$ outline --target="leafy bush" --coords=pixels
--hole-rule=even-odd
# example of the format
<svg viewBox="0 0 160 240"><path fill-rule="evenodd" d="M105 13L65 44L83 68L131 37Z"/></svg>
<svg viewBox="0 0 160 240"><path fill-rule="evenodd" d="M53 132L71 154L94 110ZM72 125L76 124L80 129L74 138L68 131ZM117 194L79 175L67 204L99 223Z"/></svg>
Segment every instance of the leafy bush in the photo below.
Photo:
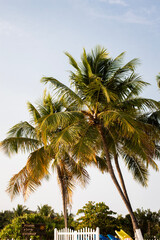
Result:
<svg viewBox="0 0 160 240"><path fill-rule="evenodd" d="M46 234L45 239L49 239L48 240L51 238L53 239L55 224L50 218L42 216L38 214L25 214L25 215L18 217L12 220L12 223L6 226L0 233L0 238L3 239L12 239L21 240L26 239L26 237L22 235L22 224L33 224L42 223L46 225ZM32 236L29 238L34 239L39 239L39 236Z"/></svg>

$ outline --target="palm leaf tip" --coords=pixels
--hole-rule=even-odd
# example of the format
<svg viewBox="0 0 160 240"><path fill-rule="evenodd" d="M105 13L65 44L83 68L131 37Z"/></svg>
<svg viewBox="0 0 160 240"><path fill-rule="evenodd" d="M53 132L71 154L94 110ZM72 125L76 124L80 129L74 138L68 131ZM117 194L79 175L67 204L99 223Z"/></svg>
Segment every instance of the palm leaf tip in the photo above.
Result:
<svg viewBox="0 0 160 240"><path fill-rule="evenodd" d="M69 59L70 64L77 70L79 71L80 70L76 61L68 52L65 52L65 54Z"/></svg>
<svg viewBox="0 0 160 240"><path fill-rule="evenodd" d="M40 81L40 82L45 84L49 81L48 78L44 77L42 77Z"/></svg>
<svg viewBox="0 0 160 240"><path fill-rule="evenodd" d="M108 57L109 53L108 53L106 48L102 47L99 45L97 45L94 50L91 51L93 58L97 60L102 59L106 59Z"/></svg>
<svg viewBox="0 0 160 240"><path fill-rule="evenodd" d="M9 139L8 140L7 138L3 140L0 144L0 150L1 148L3 152L10 157L11 155L11 154L19 152L18 151L17 146L13 140L12 143L11 143Z"/></svg>

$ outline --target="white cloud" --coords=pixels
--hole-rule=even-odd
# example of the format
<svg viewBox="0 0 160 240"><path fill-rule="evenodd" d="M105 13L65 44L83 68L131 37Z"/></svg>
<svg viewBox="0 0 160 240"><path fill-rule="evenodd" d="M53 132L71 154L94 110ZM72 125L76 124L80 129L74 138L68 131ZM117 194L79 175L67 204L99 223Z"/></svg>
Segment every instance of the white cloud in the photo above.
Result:
<svg viewBox="0 0 160 240"><path fill-rule="evenodd" d="M15 27L11 24L5 21L0 21L0 33L7 34L5 35L10 35L11 32L12 34L15 30Z"/></svg>
<svg viewBox="0 0 160 240"><path fill-rule="evenodd" d="M90 15L95 16L93 17L107 19L117 21L129 23L138 24L147 25L151 25L153 22L150 21L146 18L137 14L133 13L132 11L128 11L125 13L121 15L111 15L99 13L94 9L90 9Z"/></svg>
<svg viewBox="0 0 160 240"><path fill-rule="evenodd" d="M122 0L109 0L107 1L111 4L117 4L125 6L127 6L126 2Z"/></svg>
<svg viewBox="0 0 160 240"><path fill-rule="evenodd" d="M125 18L123 19L125 22L132 23L142 24L146 25L150 25L151 23L151 21L150 21L144 17L136 14L131 11L129 11L125 13L123 17Z"/></svg>
<svg viewBox="0 0 160 240"><path fill-rule="evenodd" d="M19 37L25 36L26 37L27 35L24 31L24 30L13 24L7 21L1 20L0 21L0 34L7 35L5 36L15 35Z"/></svg>
<svg viewBox="0 0 160 240"><path fill-rule="evenodd" d="M156 7L154 6L150 6L150 8L145 8L147 7L142 8L142 10L145 14L150 15L157 13L156 12Z"/></svg>
<svg viewBox="0 0 160 240"><path fill-rule="evenodd" d="M90 1L74 0L68 0L70 1L76 2L77 6L77 8L81 8L83 11L92 16L96 18L107 19L111 20L116 21L127 23L135 24L148 25L152 25L155 23L155 19L153 20L149 20L149 18L144 9L140 9L142 10L138 12L140 13L136 13L136 8L135 11L131 9L129 11L129 7L125 8L125 12L124 12L121 14L114 12L113 13L113 14L104 13L105 8L102 10L100 5L97 9L94 5L90 5L89 2ZM124 6L128 6L126 2L123 0L97 0L100 2L111 4L118 4ZM155 10L152 6L152 9L148 10L147 14L150 14Z"/></svg>
<svg viewBox="0 0 160 240"><path fill-rule="evenodd" d="M125 6L129 5L123 0L98 0L102 2L106 2L110 4L116 4L124 6Z"/></svg>

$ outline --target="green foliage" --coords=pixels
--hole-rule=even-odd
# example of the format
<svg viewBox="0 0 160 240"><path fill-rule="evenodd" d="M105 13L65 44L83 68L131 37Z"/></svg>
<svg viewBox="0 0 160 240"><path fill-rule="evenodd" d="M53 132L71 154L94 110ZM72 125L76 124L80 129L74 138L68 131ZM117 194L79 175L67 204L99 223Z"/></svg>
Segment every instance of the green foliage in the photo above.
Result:
<svg viewBox="0 0 160 240"><path fill-rule="evenodd" d="M147 186L149 172L148 167L159 170L154 158L158 156L158 145L160 141L160 129L143 120L142 115L159 111L160 107L159 103L151 99L140 98L139 96L143 88L149 84L143 81L135 72L136 65L140 62L136 59L133 59L127 63L123 64L124 53L122 53L113 60L105 49L98 46L88 54L84 49L81 58L81 64L77 63L73 57L68 53L66 53L74 70L70 72L70 77L72 89L66 86L55 78L45 77L42 80L43 83L50 83L59 101L56 101L49 95L45 93L43 101L35 107L30 103L27 105L32 116L31 123L26 122L22 122L12 127L8 134L8 137L2 141L1 146L8 154L16 153L20 151L29 153L26 165L20 172L12 177L9 183L8 190L12 198L21 192L25 198L39 186L41 185L42 179L48 177L50 167L57 172L58 180L62 194L64 211L65 226L67 226L67 207L71 203L72 193L77 179L86 183L88 179L88 174L84 167L91 164L96 165L101 171L109 173L131 216L134 229L138 228L125 185L119 162L122 158L135 180L145 186ZM90 215L91 221L82 219L81 220L84 224L96 226L101 223L102 233L106 233L107 229L112 232L116 222L112 212L102 203L95 205L91 201L90 208L96 212ZM102 224L102 215L105 220L103 227ZM105 212L106 219L101 212ZM116 168L113 167L113 162L115 162Z"/></svg>
<svg viewBox="0 0 160 240"><path fill-rule="evenodd" d="M118 215L117 219L119 223L120 229L122 229L130 236L134 239L134 234L132 224L131 219L129 214L127 214L124 218L122 215Z"/></svg>
<svg viewBox="0 0 160 240"><path fill-rule="evenodd" d="M154 142L159 140L159 132L151 127L143 121L139 121L139 116L147 111L152 112L160 108L159 103L151 99L140 98L139 95L148 84L140 79L142 78L135 73L136 66L139 62L138 59L134 59L123 65L124 53L122 53L114 59L110 58L106 49L98 46L88 54L84 49L81 58L81 63L77 63L73 57L68 52L66 54L73 69L70 73L71 86L74 88L69 88L55 78L45 77L41 80L44 84L49 83L57 95L58 99L62 99L70 104L66 115L60 117L55 115L43 120L42 127L45 126L46 131L52 123L52 118L57 120L56 121L59 126L63 126L65 134L67 133L67 139L62 131L56 141L57 143L70 144L73 146L73 154L79 161L88 163L92 161L96 162L97 157L101 157L100 154L104 148L99 130L101 127L105 136L105 140L110 156L110 158L116 154L118 158L121 156L125 162L128 169L132 174L135 180L142 184L143 186L147 186L148 178L148 165L152 166L155 170L159 169L154 160L156 147ZM72 132L72 138L69 138L71 130L75 125L74 134ZM67 115L73 121L70 127ZM77 109L77 117L75 120L75 109ZM106 165L106 169L110 173L108 166ZM79 124L76 123L79 117ZM65 125L67 123L67 131Z"/></svg>
<svg viewBox="0 0 160 240"><path fill-rule="evenodd" d="M138 228L125 185L124 179L118 162L122 159L133 176L133 178L143 186L147 186L149 171L149 166L158 171L158 166L154 160L160 155L158 150L160 139L160 129L145 121L140 117L145 114L151 114L160 109L160 103L151 99L140 98L140 94L148 83L144 82L135 72L136 67L139 62L136 58L123 65L124 52L122 53L113 60L105 49L98 46L88 54L84 48L80 64L68 53L66 54L73 69L70 73L71 88L69 88L55 78L45 77L41 80L44 84L49 83L59 99L62 99L69 104L66 115L56 116L56 114L48 119L44 119L42 126L45 126L46 132L49 131L52 125L52 119L58 119L56 127L60 128L59 138L56 138L55 144L70 144L73 156L84 166L91 164L97 165L101 171L109 173L113 181L131 216L134 230ZM72 137L65 138L71 134L70 128L74 129ZM116 168L113 167L113 159L115 163ZM63 130L59 127L63 125ZM72 141L74 135L74 143Z"/></svg>
<svg viewBox="0 0 160 240"><path fill-rule="evenodd" d="M53 238L55 223L50 220L52 219L45 217L43 217L38 214L27 214L20 217L14 218L11 223L12 224L7 225L0 233L0 238L4 239L11 238L18 240L26 239L24 238L26 237L22 235L22 224L28 224L45 223L46 225L46 238L44 239L48 239L51 237ZM39 237L37 236L32 236L32 239L39 239Z"/></svg>
<svg viewBox="0 0 160 240"><path fill-rule="evenodd" d="M50 217L54 218L55 214L53 209L52 208L52 207L47 204L46 204L42 206L38 206L37 208L37 212L42 216Z"/></svg>
<svg viewBox="0 0 160 240"><path fill-rule="evenodd" d="M28 207L27 209L26 206L25 206L18 204L16 208L13 208L14 216L15 217L23 216L25 213L29 213Z"/></svg>
<svg viewBox="0 0 160 240"><path fill-rule="evenodd" d="M116 229L119 229L119 225L117 220L114 216L116 213L109 209L109 207L104 203L103 202L97 203L90 201L82 207L84 208L78 210L77 215L79 215L83 214L82 216L77 219L77 229L79 229L87 227L95 229L97 227L101 228L100 229L100 233L106 236L109 233L114 235Z"/></svg>
<svg viewBox="0 0 160 240"><path fill-rule="evenodd" d="M14 217L14 213L11 211L7 210L3 212L0 212L0 230L4 228L4 227L10 223L11 223L11 222Z"/></svg>
<svg viewBox="0 0 160 240"><path fill-rule="evenodd" d="M160 237L160 210L156 212L153 211L153 212L149 209L145 210L142 208L143 209L138 209L135 211L135 215L137 220L143 236L147 239L158 238ZM129 215L124 216L126 217L118 216L118 219L121 226L121 228L131 236L134 237L131 220Z"/></svg>
<svg viewBox="0 0 160 240"><path fill-rule="evenodd" d="M50 169L57 173L58 184L59 184L62 196L65 225L67 228L67 208L71 203L73 190L75 186L75 182L80 181L84 184L87 183L87 179L89 178L87 171L83 167L83 165L78 164L75 158L70 154L71 142L75 142L74 130L75 126L72 127L73 122L82 117L83 119L83 114L76 112L71 114L66 110L68 105L64 100L55 101L50 95L45 92L42 100L38 103L36 107L29 103L28 104L28 108L31 115L31 122L21 122L12 127L9 131L7 138L1 142L0 147L9 155L20 152L28 152L28 156L26 164L21 170L10 179L7 189L7 191L10 195L12 199L19 194L22 193L25 200L26 200L30 193L34 192L36 188L40 186L43 179L46 178L48 179L50 174ZM17 210L17 216L22 215L22 209L19 209L19 214Z"/></svg>
<svg viewBox="0 0 160 240"><path fill-rule="evenodd" d="M55 213L53 208L47 204L40 206L37 207L37 211L34 213L30 210L29 210L24 206L18 204L15 210L14 208L13 211L8 211L0 212L0 222L1 226L0 230L1 230L0 234L0 238L4 239L11 238L18 239L18 240L22 239L26 239L22 236L22 224L35 224L39 223L47 225L46 226L46 230L47 234L46 233L45 238L46 240L51 239L53 239L54 230L55 226L58 229L62 229L65 227L64 224L64 217L63 213L59 214L60 213ZM75 223L73 214L69 214L67 218L68 218L68 227L73 229L75 227ZM27 210L27 214L23 213L23 216L14 217L17 215L17 213L21 213L23 212L18 210L23 210ZM39 239L39 236L33 237L33 235L31 239Z"/></svg>
<svg viewBox="0 0 160 240"><path fill-rule="evenodd" d="M76 218L73 214L68 214L68 227L77 230L82 228L89 227L95 229L96 227L100 227L100 234L106 235L111 234L115 235L115 230L119 230L122 229L134 238L134 234L131 220L129 215L124 216L118 215L108 207L105 203L101 202L97 203L91 201L87 203L82 207L83 208L78 210ZM54 230L55 226L58 229L64 229L64 217L62 212L61 214L54 212L51 206L46 204L37 208L38 213L29 213L19 217L13 218L14 214L13 211L8 211L0 212L0 218L1 228L0 237L1 239L14 238L19 240L22 239L26 239L22 235L22 223L30 224L34 224L39 223L46 225L46 233L45 240L53 239ZM137 219L139 225L142 230L142 233L145 238L160 238L160 210L156 212L152 212L150 209L144 210L143 208L135 210L135 215ZM32 236L31 239L39 239L39 236ZM27 211L31 212L30 210Z"/></svg>
<svg viewBox="0 0 160 240"><path fill-rule="evenodd" d="M160 210L157 212L153 212L149 209L145 210L143 208L141 209L137 209L135 213L137 220L142 231L144 237L147 238L155 238L153 237L159 238L160 236Z"/></svg>

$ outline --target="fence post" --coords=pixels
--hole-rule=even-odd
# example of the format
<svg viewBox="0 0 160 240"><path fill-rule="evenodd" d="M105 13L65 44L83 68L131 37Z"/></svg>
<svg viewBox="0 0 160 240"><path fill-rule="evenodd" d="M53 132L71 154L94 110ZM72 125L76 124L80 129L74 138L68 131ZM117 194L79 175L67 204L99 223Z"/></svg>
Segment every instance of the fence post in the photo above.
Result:
<svg viewBox="0 0 160 240"><path fill-rule="evenodd" d="M58 240L57 237L57 228L55 228L54 231L54 240Z"/></svg>
<svg viewBox="0 0 160 240"><path fill-rule="evenodd" d="M77 231L74 231L74 240L77 240Z"/></svg>
<svg viewBox="0 0 160 240"><path fill-rule="evenodd" d="M139 240L143 240L143 237L140 229L136 229L135 239Z"/></svg>
<svg viewBox="0 0 160 240"><path fill-rule="evenodd" d="M96 240L99 240L99 237L100 231L98 226L96 229Z"/></svg>

